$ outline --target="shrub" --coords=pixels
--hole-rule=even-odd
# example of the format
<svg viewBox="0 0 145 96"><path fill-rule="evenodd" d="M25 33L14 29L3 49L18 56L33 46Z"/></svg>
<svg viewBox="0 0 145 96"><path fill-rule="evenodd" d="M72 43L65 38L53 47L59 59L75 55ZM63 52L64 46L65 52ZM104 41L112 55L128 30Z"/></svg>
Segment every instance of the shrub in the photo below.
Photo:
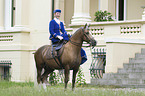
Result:
<svg viewBox="0 0 145 96"><path fill-rule="evenodd" d="M95 11L95 16L96 16L94 20L94 21L98 22L107 21L114 21L112 18L112 17L111 13L106 11L102 12L103 11L97 11L96 13Z"/></svg>
<svg viewBox="0 0 145 96"><path fill-rule="evenodd" d="M58 75L54 72L52 72L49 77L49 84L53 85L57 85L59 83L59 79Z"/></svg>
<svg viewBox="0 0 145 96"><path fill-rule="evenodd" d="M82 68L80 67L79 71L78 71L76 83L77 86L81 86L86 84L86 80L84 79L84 75L82 71Z"/></svg>

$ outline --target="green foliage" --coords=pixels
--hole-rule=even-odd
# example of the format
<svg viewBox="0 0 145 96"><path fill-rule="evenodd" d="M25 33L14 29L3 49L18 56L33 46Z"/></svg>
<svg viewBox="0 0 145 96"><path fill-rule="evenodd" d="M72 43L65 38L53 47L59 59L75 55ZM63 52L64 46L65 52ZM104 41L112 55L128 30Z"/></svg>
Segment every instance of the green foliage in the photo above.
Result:
<svg viewBox="0 0 145 96"><path fill-rule="evenodd" d="M84 79L84 75L82 71L82 70L81 66L80 68L77 75L76 83L77 87L80 86L85 85L86 84L86 80Z"/></svg>
<svg viewBox="0 0 145 96"><path fill-rule="evenodd" d="M58 76L59 80L59 83L64 83L64 70L62 69L63 70L59 70L59 74Z"/></svg>
<svg viewBox="0 0 145 96"><path fill-rule="evenodd" d="M49 77L49 83L52 85L57 85L59 82L59 76L54 72L52 72Z"/></svg>
<svg viewBox="0 0 145 96"><path fill-rule="evenodd" d="M98 22L107 21L114 21L112 18L112 17L111 13L106 11L102 12L103 11L97 11L96 13L95 11L95 16L96 16L94 20L94 21Z"/></svg>

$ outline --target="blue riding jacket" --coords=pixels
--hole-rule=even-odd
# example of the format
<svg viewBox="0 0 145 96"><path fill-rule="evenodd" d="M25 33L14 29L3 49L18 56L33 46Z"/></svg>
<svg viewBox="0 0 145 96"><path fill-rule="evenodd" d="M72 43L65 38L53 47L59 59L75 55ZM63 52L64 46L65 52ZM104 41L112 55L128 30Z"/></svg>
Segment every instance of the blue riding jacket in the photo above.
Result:
<svg viewBox="0 0 145 96"><path fill-rule="evenodd" d="M49 39L52 40L52 43L58 42L59 40L60 39L56 38L58 35L62 36L64 40L68 41L69 39L69 38L66 31L65 32L64 26L62 22L60 22L60 26L54 19L52 21L51 19L49 26L49 30L50 34L51 34Z"/></svg>
<svg viewBox="0 0 145 96"><path fill-rule="evenodd" d="M62 36L64 40L68 41L69 39L69 38L66 31L65 32L64 26L62 22L61 21L59 25L54 19L50 21L49 26L50 37L49 38L52 42L53 43L59 42L59 39L55 37L59 36L58 35ZM85 52L81 47L81 58L82 56L81 64L82 64L87 61L87 57Z"/></svg>

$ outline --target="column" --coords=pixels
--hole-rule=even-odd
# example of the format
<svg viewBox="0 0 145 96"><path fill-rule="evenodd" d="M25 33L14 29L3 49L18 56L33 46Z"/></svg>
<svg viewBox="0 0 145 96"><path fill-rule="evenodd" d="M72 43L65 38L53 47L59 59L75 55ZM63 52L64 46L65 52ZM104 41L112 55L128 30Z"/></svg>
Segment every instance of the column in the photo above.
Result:
<svg viewBox="0 0 145 96"><path fill-rule="evenodd" d="M100 10L102 10L102 11L107 11L107 12L110 12L112 14L114 20L115 19L115 15L116 15L117 19L118 20L118 9L119 8L118 5L119 5L119 0L99 0L100 7L99 8L100 8ZM124 0L124 2L126 4L126 0ZM124 9L124 13L126 11L126 9ZM126 14L124 14L126 18ZM127 8L124 6L125 8ZM116 12L115 11L116 11ZM116 13L116 14L115 14Z"/></svg>
<svg viewBox="0 0 145 96"><path fill-rule="evenodd" d="M144 9L143 10L142 20L145 20L145 6L140 7Z"/></svg>
<svg viewBox="0 0 145 96"><path fill-rule="evenodd" d="M54 2L55 6L54 11L56 9L60 9L61 11L61 15L60 20L64 22L64 0L55 0L55 4Z"/></svg>
<svg viewBox="0 0 145 96"><path fill-rule="evenodd" d="M4 0L0 0L0 30L4 30Z"/></svg>
<svg viewBox="0 0 145 96"><path fill-rule="evenodd" d="M90 0L75 0L74 3L74 16L72 18L71 23L73 24L80 23L91 22L91 18L89 12L90 4Z"/></svg>
<svg viewBox="0 0 145 96"><path fill-rule="evenodd" d="M24 31L29 31L28 27L26 26L28 26L29 18L28 19L29 13L29 2L26 0L16 0L16 10L15 14L16 12L15 17L15 24L13 29L15 30Z"/></svg>
<svg viewBox="0 0 145 96"><path fill-rule="evenodd" d="M100 0L100 10L105 11L105 10L108 11L109 9L109 5L108 7L109 3L108 5L109 1L110 0Z"/></svg>

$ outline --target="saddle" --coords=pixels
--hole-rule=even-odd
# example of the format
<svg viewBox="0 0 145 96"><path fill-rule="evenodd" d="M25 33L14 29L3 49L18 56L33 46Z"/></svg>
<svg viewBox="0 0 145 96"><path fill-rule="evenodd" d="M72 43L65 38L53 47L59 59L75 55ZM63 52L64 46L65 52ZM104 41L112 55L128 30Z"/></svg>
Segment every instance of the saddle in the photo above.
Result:
<svg viewBox="0 0 145 96"><path fill-rule="evenodd" d="M57 44L54 44L50 46L48 45L48 47L46 47L43 52L43 55L45 59L49 60L49 59L59 58L61 56L62 53L64 48L63 48L63 45L66 44L64 42L58 43ZM62 49L61 48L62 48ZM61 50L60 50L61 49Z"/></svg>

